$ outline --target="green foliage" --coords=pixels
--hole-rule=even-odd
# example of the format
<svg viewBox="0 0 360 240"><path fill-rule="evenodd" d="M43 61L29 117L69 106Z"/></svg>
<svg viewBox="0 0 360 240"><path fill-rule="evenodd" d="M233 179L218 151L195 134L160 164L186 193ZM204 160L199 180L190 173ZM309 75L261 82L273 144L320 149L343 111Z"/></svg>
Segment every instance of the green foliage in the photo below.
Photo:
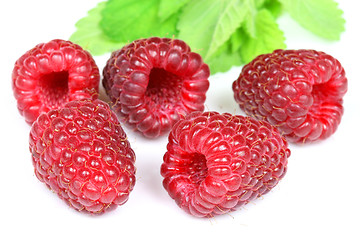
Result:
<svg viewBox="0 0 360 240"><path fill-rule="evenodd" d="M248 11L248 10L240 0L226 0L220 1L199 0L195 1L191 1L183 10L179 18L179 21L177 27L179 31L178 37L188 43L192 48L197 49L200 54L207 60L213 55L222 44L228 40L231 35L238 27L244 19Z"/></svg>
<svg viewBox="0 0 360 240"><path fill-rule="evenodd" d="M159 7L158 16L161 21L163 21L167 19L172 15L178 12L189 0L161 0L160 3Z"/></svg>
<svg viewBox="0 0 360 240"><path fill-rule="evenodd" d="M265 9L261 9L256 15L254 21L254 25L257 33L254 37L243 34L243 41L241 46L239 47L240 55L245 63L249 62L256 56L262 54L271 52L276 49L287 48L284 42L285 38L282 31L279 28L275 20L272 15L269 11Z"/></svg>
<svg viewBox="0 0 360 240"><path fill-rule="evenodd" d="M99 3L96 7L89 11L87 16L76 23L77 30L69 39L77 43L95 55L100 55L117 49L134 40L154 36L180 38L189 44L192 50L201 54L205 62L209 64L212 73L227 71L233 66L237 66L249 62L257 55L270 52L279 48L286 48L284 35L276 22L276 18L280 16L283 11L287 11L300 25L321 37L332 40L338 40L344 29L345 21L342 17L342 11L337 7L337 3L332 0L203 0L191 1L187 0L110 0Z"/></svg>
<svg viewBox="0 0 360 240"><path fill-rule="evenodd" d="M279 0L283 5L285 10L301 25L305 28L322 37L332 40L340 40L340 34L344 31L345 27L344 28L345 21L342 17L343 12L337 7L337 3L332 0Z"/></svg>
<svg viewBox="0 0 360 240"><path fill-rule="evenodd" d="M94 55L101 55L105 53L110 52L122 47L125 43L114 41L109 38L102 30L99 26L99 23L101 19L101 12L105 6L106 2L100 2L97 6L89 11L87 16L79 20L75 25L77 27L77 31L72 34L69 40L76 43L80 45L85 49L89 51Z"/></svg>
<svg viewBox="0 0 360 240"><path fill-rule="evenodd" d="M172 16L165 21L161 21L158 16L160 0L109 0L102 12L102 18L100 22L100 26L106 35L110 37L112 40L122 42L131 42L140 38L145 38L153 36L160 36L158 37L171 36L177 33L176 32L177 14Z"/></svg>

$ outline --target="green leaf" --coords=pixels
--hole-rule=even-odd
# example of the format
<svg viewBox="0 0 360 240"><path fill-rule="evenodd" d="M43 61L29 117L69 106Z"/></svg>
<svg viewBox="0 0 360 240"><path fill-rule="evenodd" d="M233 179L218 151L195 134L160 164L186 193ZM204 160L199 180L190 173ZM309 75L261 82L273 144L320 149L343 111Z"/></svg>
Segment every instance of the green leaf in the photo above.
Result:
<svg viewBox="0 0 360 240"><path fill-rule="evenodd" d="M256 28L255 24L257 12L257 6L261 6L262 3L260 1L252 0L244 0L244 1L246 5L245 5L248 9L248 11L245 17L244 26L244 28L249 35L254 38L256 37Z"/></svg>
<svg viewBox="0 0 360 240"><path fill-rule="evenodd" d="M281 14L282 10L283 10L282 5L278 0L266 0L263 6L263 8L265 8L270 11L275 18L276 18Z"/></svg>
<svg viewBox="0 0 360 240"><path fill-rule="evenodd" d="M165 21L161 22L158 16L159 6L160 0L109 0L102 12L102 20L100 21L100 25L106 35L115 41L124 42L130 42L141 38L145 38L153 36L164 37L172 37L176 32L176 25L178 18L178 14L174 14Z"/></svg>
<svg viewBox="0 0 360 240"><path fill-rule="evenodd" d="M255 24L256 30L259 34L256 35L256 39L243 33L242 34L245 38L243 41L243 43L239 49L240 55L245 63L249 62L255 57L260 54L269 53L276 49L282 48L286 48L284 41L285 39L283 33L279 28L277 23L272 15L269 11L265 9L261 9L257 14L255 20ZM239 29L240 32L245 30Z"/></svg>
<svg viewBox="0 0 360 240"><path fill-rule="evenodd" d="M179 19L177 26L179 33L178 37L186 42L191 46L193 50L199 52L203 57L206 60L210 58L224 42L226 42L231 35L239 26L244 19L247 10L244 6L243 1L239 0L224 0L220 1L216 0L199 0L195 1L191 1L184 7Z"/></svg>
<svg viewBox="0 0 360 240"><path fill-rule="evenodd" d="M238 52L235 52L235 53L231 51L231 41L229 40L220 47L219 48L217 52L209 59L205 62L209 65L211 73L212 74L219 72L225 72L229 70L234 66L239 66L243 64L243 63L240 56Z"/></svg>
<svg viewBox="0 0 360 240"><path fill-rule="evenodd" d="M230 49L232 53L238 52L241 46L244 42L244 38L245 40L247 37L246 33L239 28L232 34L229 40L230 42Z"/></svg>
<svg viewBox="0 0 360 240"><path fill-rule="evenodd" d="M163 21L167 19L172 15L178 12L189 0L160 0L160 2L158 14L160 21Z"/></svg>
<svg viewBox="0 0 360 240"><path fill-rule="evenodd" d="M264 5L263 4L268 0L251 0L249 1L253 1L255 5L255 7L259 9L260 8Z"/></svg>
<svg viewBox="0 0 360 240"><path fill-rule="evenodd" d="M89 11L87 16L79 20L75 25L77 29L70 37L69 40L80 45L85 49L89 51L94 55L101 55L108 52L111 52L120 48L125 44L123 43L113 41L107 37L99 26L99 24L101 17L101 12L105 6L106 2L100 2L97 6Z"/></svg>
<svg viewBox="0 0 360 240"><path fill-rule="evenodd" d="M280 0L284 7L286 11L288 11L292 18L293 18L301 25L305 28L318 35L325 38L332 40L340 40L340 35L345 29L344 25L345 21L342 17L343 12L338 8L337 3L332 0Z"/></svg>
<svg viewBox="0 0 360 240"><path fill-rule="evenodd" d="M256 28L256 18L258 11L262 9L266 9L270 11L273 15L274 17L278 17L281 11L281 4L276 0L243 0L244 4L245 5L243 6L247 8L247 12L243 25L242 25L247 34L251 36L252 38L256 38L257 33Z"/></svg>

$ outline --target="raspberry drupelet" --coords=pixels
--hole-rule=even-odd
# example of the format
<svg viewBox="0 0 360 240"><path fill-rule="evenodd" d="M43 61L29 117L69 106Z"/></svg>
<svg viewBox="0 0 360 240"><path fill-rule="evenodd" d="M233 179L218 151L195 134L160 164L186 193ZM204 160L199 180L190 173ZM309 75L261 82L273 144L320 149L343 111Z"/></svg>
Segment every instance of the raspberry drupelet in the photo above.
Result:
<svg viewBox="0 0 360 240"><path fill-rule="evenodd" d="M98 88L100 77L98 68L90 53L84 50L78 45L71 42L59 39L55 39L45 43L39 44L21 56L16 62L12 74L12 85L14 94L20 114L24 116L27 123L32 124L40 114L53 109L57 109L65 105L67 102L87 98L95 99L98 95Z"/></svg>
<svg viewBox="0 0 360 240"><path fill-rule="evenodd" d="M184 116L194 111L203 111L206 97L206 93L209 87L209 83L208 78L210 74L208 65L204 63L200 55L191 51L189 46L183 41L176 39L152 37L147 39L139 39L125 46L120 50L113 52L103 71L103 85L113 104L115 111L119 114L122 121L127 123L148 138L154 138L167 133L175 122L180 119L180 116Z"/></svg>
<svg viewBox="0 0 360 240"><path fill-rule="evenodd" d="M100 100L84 99L67 103L64 107L41 114L31 127L29 144L36 176L40 181L45 183L47 187L56 193L72 207L80 211L85 210L92 213L102 213L126 202L135 184L135 154L114 112L110 108L108 104Z"/></svg>
<svg viewBox="0 0 360 240"><path fill-rule="evenodd" d="M257 57L248 64L244 66L239 77L233 84L233 89L235 100L243 111L247 114L258 119L265 120L277 127L282 134L290 141L300 143L326 139L335 132L339 125L343 114L343 98L347 90L347 79L343 68L338 60L324 52L312 50L283 50L279 49L269 54L264 54Z"/></svg>
<svg viewBox="0 0 360 240"><path fill-rule="evenodd" d="M214 112L196 112L189 115L176 123L172 129L168 138L167 151L164 156L160 174L164 177L163 185L169 194L183 210L197 217L209 217L226 213L237 209L251 201L267 193L276 186L286 173L288 158L291 154L286 141L280 134L277 129L266 122L256 120L252 118L238 115L232 115L227 113L221 114Z"/></svg>

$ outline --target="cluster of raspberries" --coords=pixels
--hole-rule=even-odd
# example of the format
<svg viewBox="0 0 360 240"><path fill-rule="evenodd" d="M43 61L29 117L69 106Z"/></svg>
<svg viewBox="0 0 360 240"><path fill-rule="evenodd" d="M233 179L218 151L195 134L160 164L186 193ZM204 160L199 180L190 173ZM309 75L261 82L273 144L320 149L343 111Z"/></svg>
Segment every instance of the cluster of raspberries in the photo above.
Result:
<svg viewBox="0 0 360 240"><path fill-rule="evenodd" d="M135 41L112 53L103 70L102 84L111 101L110 105L98 99L100 76L98 68L91 54L72 42L57 39L36 45L17 60L12 73L12 85L19 112L31 126L29 145L36 177L75 209L95 213L100 213L125 203L134 187L136 179L135 154L120 123L125 124L149 139L168 134L168 142L160 172L163 177L163 186L180 207L194 216L209 217L232 211L265 194L275 187L286 173L290 152L287 141L298 143L310 142L327 138L335 132L343 114L342 99L347 90L347 81L344 70L338 60L323 52L312 50L277 50L272 53L260 55L243 67L239 77L232 84L235 100L248 116L234 115L228 113L204 112L204 104L209 84L210 69L198 53L193 52L183 40L154 37Z"/></svg>

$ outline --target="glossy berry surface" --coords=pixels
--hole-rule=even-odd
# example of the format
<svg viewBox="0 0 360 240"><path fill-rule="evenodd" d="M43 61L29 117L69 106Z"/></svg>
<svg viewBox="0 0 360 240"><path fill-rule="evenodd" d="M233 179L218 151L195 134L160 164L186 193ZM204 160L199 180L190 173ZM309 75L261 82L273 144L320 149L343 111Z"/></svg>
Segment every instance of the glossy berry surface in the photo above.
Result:
<svg viewBox="0 0 360 240"><path fill-rule="evenodd" d="M153 37L146 39L139 39L125 46L120 50L113 52L104 69L103 73L104 77L103 82L104 87L107 93L114 105L114 109L119 113L122 121L126 122L136 130L140 132L145 136L150 138L154 138L168 132L174 123L182 116L194 111L203 111L207 91L209 87L209 83L208 78L210 74L209 68L202 60L200 55L191 51L189 46L183 41L177 39L161 38Z"/></svg>
<svg viewBox="0 0 360 240"><path fill-rule="evenodd" d="M249 115L262 120L266 120L278 128L281 133L290 141L299 143L325 139L334 133L340 123L344 110L342 105L344 96L347 90L347 79L343 68L338 60L331 56L323 52L312 50L275 50L273 53L261 55L257 57L251 62L243 67L241 74L233 84L234 97L241 109Z"/></svg>
<svg viewBox="0 0 360 240"><path fill-rule="evenodd" d="M193 113L176 123L170 133L168 140L167 151L164 156L160 174L164 177L163 185L169 194L183 210L197 217L209 217L229 212L237 209L251 201L265 194L275 187L284 176L287 170L287 164L290 151L287 147L287 143L275 128L266 122L259 121L249 117L227 114L220 114L216 112L206 112L202 113Z"/></svg>
<svg viewBox="0 0 360 240"><path fill-rule="evenodd" d="M86 99L67 103L63 108L41 114L32 126L30 134L30 149L35 170L35 174L40 181L45 183L49 188L72 207L80 211L85 210L92 213L99 213L123 204L127 201L135 183L135 154L128 141L125 133L120 125L115 113L111 111L108 105L100 100L93 100Z"/></svg>
<svg viewBox="0 0 360 240"><path fill-rule="evenodd" d="M64 106L67 102L87 98L97 99L99 80L99 70L90 54L79 46L71 42L57 39L44 43L39 44L21 56L16 62L12 74L12 86L14 94L20 114L24 116L27 123L32 124L41 113Z"/></svg>

